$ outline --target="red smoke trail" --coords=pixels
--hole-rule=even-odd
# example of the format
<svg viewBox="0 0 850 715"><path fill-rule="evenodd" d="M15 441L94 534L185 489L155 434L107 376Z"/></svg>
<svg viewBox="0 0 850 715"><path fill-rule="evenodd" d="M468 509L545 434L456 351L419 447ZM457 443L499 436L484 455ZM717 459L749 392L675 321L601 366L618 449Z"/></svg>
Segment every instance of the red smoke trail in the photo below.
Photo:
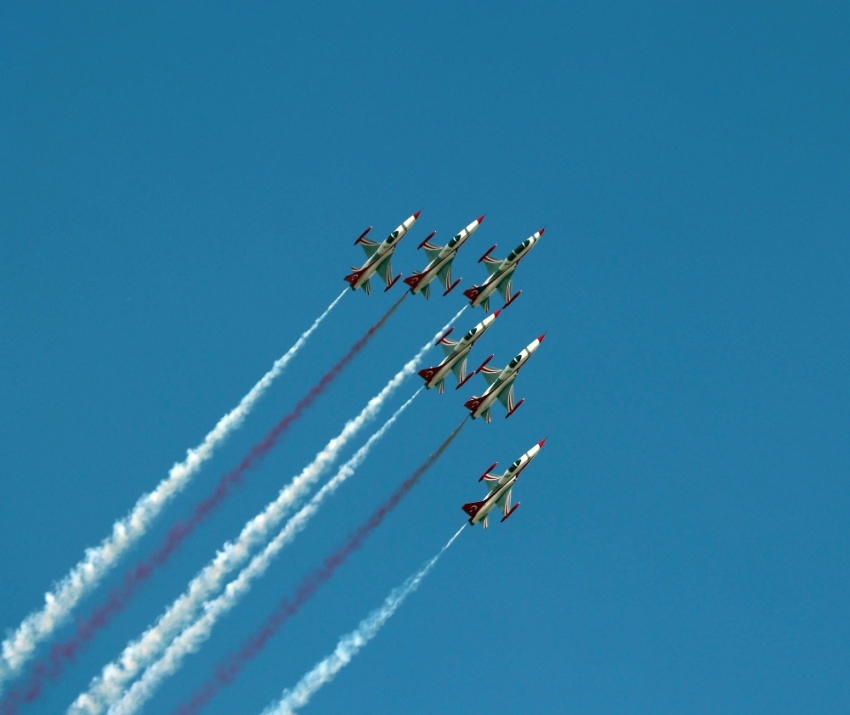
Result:
<svg viewBox="0 0 850 715"><path fill-rule="evenodd" d="M0 715L15 715L23 703L31 702L40 695L46 680L54 681L61 675L66 661L74 661L84 644L109 623L113 616L123 610L136 592L156 568L164 564L172 554L200 523L224 501L232 487L242 482L245 473L261 462L287 430L322 393L384 324L407 296L406 292L351 348L296 405L293 409L274 426L261 441L254 445L238 466L223 475L213 493L198 504L187 520L175 522L159 547L144 560L126 572L121 584L112 588L105 602L86 619L77 619L76 634L52 647L47 658L33 664L25 684L7 693L0 704Z"/></svg>
<svg viewBox="0 0 850 715"><path fill-rule="evenodd" d="M223 687L232 683L246 663L262 651L269 640L285 622L299 610L333 575L338 567L343 564L352 553L361 547L366 538L379 526L387 514L392 511L421 477L438 459L458 434L465 423L466 418L440 446L409 478L404 481L385 503L378 508L363 525L353 532L341 547L324 561L322 565L304 578L296 590L292 600L283 599L261 628L221 665L216 669L214 674L189 701L178 708L177 715L196 715Z"/></svg>

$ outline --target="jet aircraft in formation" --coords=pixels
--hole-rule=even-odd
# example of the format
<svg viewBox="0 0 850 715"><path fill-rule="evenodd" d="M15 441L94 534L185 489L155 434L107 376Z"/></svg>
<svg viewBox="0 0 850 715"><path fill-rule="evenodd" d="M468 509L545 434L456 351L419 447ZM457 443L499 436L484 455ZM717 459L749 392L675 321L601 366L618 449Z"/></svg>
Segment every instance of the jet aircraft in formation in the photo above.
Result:
<svg viewBox="0 0 850 715"><path fill-rule="evenodd" d="M511 508L511 497L512 489L519 476L537 455L545 442L545 438L535 445L518 459L501 475L496 475L491 473L498 463L493 463L477 481L485 481L489 490L489 495L482 500L465 504L461 508L470 516L469 523L473 525L480 523L483 528L487 529L489 513L494 507L499 507L503 511L502 523L520 506L519 502Z"/></svg>
<svg viewBox="0 0 850 715"><path fill-rule="evenodd" d="M457 389L467 382L475 373L466 376L466 367L468 355L475 343L493 323L501 311L497 311L492 315L487 317L471 329L458 341L449 340L447 336L454 330L450 328L434 345L442 345L446 357L438 366L424 369L419 371L419 375L425 380L427 388L437 387L440 394L444 392L444 382L450 371L454 373L458 381Z"/></svg>
<svg viewBox="0 0 850 715"><path fill-rule="evenodd" d="M421 293L427 299L430 294L430 284L436 276L442 282L446 289L443 295L447 295L461 282L460 277L452 284L451 268L452 263L460 248L475 231L484 219L484 214L468 225L452 238L445 247L436 246L429 241L437 232L432 232L417 248L424 248L430 263L420 272L416 272L403 281L410 286L411 293Z"/></svg>
<svg viewBox="0 0 850 715"><path fill-rule="evenodd" d="M545 334L535 339L502 369L488 367L492 354L471 374L466 373L468 356L474 345L493 324L503 309L513 303L522 291L512 292L512 276L521 261L537 243L544 232L545 227L524 240L504 260L490 256L496 245L490 247L477 261L485 265L489 275L481 285L475 285L463 292L473 308L481 306L488 313L491 296L498 291L505 301L504 306L473 327L458 341L449 340L452 327L434 344L442 346L445 356L440 364L419 371L427 389L435 388L442 395L449 372L454 374L460 388L476 374L481 373L488 384L485 392L466 401L465 406L474 420L482 416L485 422L491 423L491 410L497 400L503 404L509 418L525 400L514 401L514 383L521 369L543 341ZM452 283L452 264L460 249L478 228L484 219L482 215L467 225L443 247L431 242L436 232L431 232L417 247L424 250L429 262L422 271L416 271L404 281L412 294L421 293L426 299L430 297L430 286L436 278L445 288L443 295L447 295L461 282L460 277ZM370 295L370 280L376 273L384 282L388 291L401 278L401 274L393 277L391 259L397 245L416 222L421 212L416 212L395 229L383 242L377 243L366 238L372 227L367 228L354 243L363 246L367 259L362 268L352 267L352 273L345 277L353 290L362 289ZM471 524L481 523L487 529L489 511L498 506L503 512L502 522L520 505L511 506L511 490L519 475L536 456L544 443L544 439L524 454L500 477L490 473L496 464L492 465L479 480L487 483L490 493L484 500L463 505Z"/></svg>
<svg viewBox="0 0 850 715"><path fill-rule="evenodd" d="M400 278L401 274L392 279L391 259L398 243L415 223L422 211L418 211L407 219L392 232L383 242L378 243L365 238L371 230L371 226L364 231L355 241L355 245L360 244L363 248L367 257L366 263L360 268L352 265L352 273L344 278L350 283L352 290L363 289L367 295L371 293L370 278L377 273L386 283L385 291L389 290Z"/></svg>

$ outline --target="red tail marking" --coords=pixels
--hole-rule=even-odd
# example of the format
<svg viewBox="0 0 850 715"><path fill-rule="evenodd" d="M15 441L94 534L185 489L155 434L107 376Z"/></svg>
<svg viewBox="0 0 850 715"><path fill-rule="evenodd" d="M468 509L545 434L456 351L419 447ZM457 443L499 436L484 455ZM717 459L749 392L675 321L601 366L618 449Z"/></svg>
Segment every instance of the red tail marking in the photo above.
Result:
<svg viewBox="0 0 850 715"><path fill-rule="evenodd" d="M485 503L484 501L480 501L476 502L468 503L462 506L462 508L472 519L475 516Z"/></svg>
<svg viewBox="0 0 850 715"><path fill-rule="evenodd" d="M412 288L415 288L421 280L422 276L421 274L416 273L403 280L403 282L408 285Z"/></svg>
<svg viewBox="0 0 850 715"><path fill-rule="evenodd" d="M477 409L481 402L481 398L473 397L464 404L464 406L474 412Z"/></svg>
<svg viewBox="0 0 850 715"><path fill-rule="evenodd" d="M359 270L345 276L344 280L350 283L353 288L357 281L363 275L363 271Z"/></svg>
<svg viewBox="0 0 850 715"><path fill-rule="evenodd" d="M479 286L473 286L473 287L464 291L463 295L470 299L470 301L474 301L478 297L479 293Z"/></svg>

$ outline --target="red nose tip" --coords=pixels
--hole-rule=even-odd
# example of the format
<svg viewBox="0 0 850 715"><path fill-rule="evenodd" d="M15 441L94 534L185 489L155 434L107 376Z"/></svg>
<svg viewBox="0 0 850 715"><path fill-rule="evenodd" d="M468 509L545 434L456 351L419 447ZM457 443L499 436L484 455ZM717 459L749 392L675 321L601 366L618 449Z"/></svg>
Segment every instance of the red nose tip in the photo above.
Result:
<svg viewBox="0 0 850 715"><path fill-rule="evenodd" d="M484 219L486 214L482 215L477 219L477 221L479 224L483 222Z"/></svg>
<svg viewBox="0 0 850 715"><path fill-rule="evenodd" d="M542 448L542 445L543 447L545 443L548 438L545 438L538 443L538 446Z"/></svg>
<svg viewBox="0 0 850 715"><path fill-rule="evenodd" d="M544 334L543 334L537 338L538 342L542 342L546 334L545 332Z"/></svg>
<svg viewBox="0 0 850 715"><path fill-rule="evenodd" d="M494 318L499 316L500 313L502 309L501 309L494 311Z"/></svg>
<svg viewBox="0 0 850 715"><path fill-rule="evenodd" d="M419 211L418 211L413 215L414 219L418 219L419 215L421 214L421 210Z"/></svg>
<svg viewBox="0 0 850 715"><path fill-rule="evenodd" d="M539 235L543 235L546 229L546 227L542 227L538 232Z"/></svg>

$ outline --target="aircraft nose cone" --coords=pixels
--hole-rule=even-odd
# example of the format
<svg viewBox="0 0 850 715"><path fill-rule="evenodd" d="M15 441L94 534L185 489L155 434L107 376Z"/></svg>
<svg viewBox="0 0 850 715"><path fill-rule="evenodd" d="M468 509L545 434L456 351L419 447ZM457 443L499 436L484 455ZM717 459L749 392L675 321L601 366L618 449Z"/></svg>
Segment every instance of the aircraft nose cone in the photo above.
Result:
<svg viewBox="0 0 850 715"><path fill-rule="evenodd" d="M498 309L500 310L496 310L493 315L494 318L498 317L502 309Z"/></svg>
<svg viewBox="0 0 850 715"><path fill-rule="evenodd" d="M543 340L546 334L545 332L544 334L543 334L537 338L538 343L542 343Z"/></svg>
<svg viewBox="0 0 850 715"><path fill-rule="evenodd" d="M486 215L487 214L484 214L477 218L477 221L479 224L482 223Z"/></svg>
<svg viewBox="0 0 850 715"><path fill-rule="evenodd" d="M546 227L542 227L538 232L539 235L542 236L546 229Z"/></svg>
<svg viewBox="0 0 850 715"><path fill-rule="evenodd" d="M418 218L421 213L421 210L413 214L413 218L415 219L419 219Z"/></svg>
<svg viewBox="0 0 850 715"><path fill-rule="evenodd" d="M541 449L543 447L545 443L548 438L545 438L539 442L538 445Z"/></svg>

